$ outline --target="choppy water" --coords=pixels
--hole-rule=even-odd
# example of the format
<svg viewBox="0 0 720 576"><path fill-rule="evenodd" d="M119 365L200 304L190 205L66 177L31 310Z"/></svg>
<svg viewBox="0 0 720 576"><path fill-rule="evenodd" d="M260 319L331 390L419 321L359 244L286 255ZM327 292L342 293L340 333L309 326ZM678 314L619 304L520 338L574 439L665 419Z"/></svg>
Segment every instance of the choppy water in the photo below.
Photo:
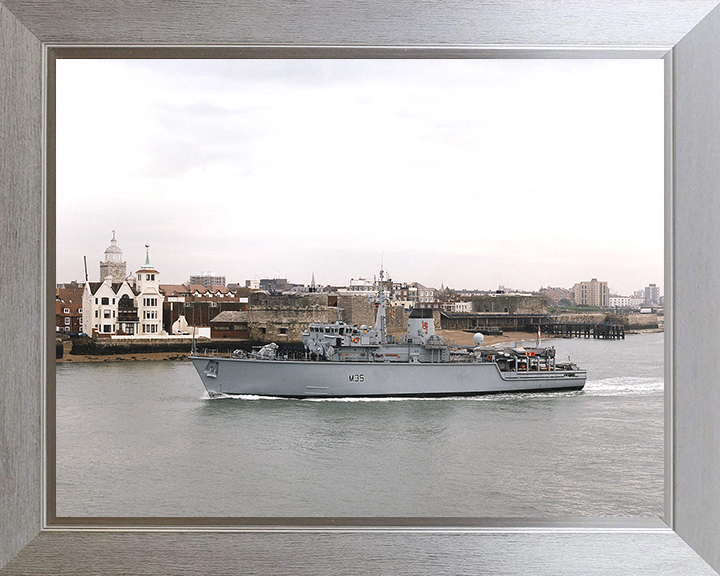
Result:
<svg viewBox="0 0 720 576"><path fill-rule="evenodd" d="M618 341L574 339L545 341L557 347L559 360L568 356L588 371L588 383L583 391L542 394L502 394L472 398L418 399L289 400L252 397L209 399L189 361L162 362L63 364L57 366L57 516L430 516L434 517L643 516L663 514L663 334L640 334Z"/></svg>

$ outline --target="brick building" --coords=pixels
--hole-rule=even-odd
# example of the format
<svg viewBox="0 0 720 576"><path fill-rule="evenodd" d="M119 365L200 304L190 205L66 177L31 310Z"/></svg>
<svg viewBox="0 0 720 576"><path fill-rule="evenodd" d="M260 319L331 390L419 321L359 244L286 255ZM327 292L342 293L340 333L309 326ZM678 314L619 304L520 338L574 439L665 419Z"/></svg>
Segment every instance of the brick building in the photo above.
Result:
<svg viewBox="0 0 720 576"><path fill-rule="evenodd" d="M72 283L58 286L56 289L56 333L65 335L78 334L82 331L82 308L83 286Z"/></svg>

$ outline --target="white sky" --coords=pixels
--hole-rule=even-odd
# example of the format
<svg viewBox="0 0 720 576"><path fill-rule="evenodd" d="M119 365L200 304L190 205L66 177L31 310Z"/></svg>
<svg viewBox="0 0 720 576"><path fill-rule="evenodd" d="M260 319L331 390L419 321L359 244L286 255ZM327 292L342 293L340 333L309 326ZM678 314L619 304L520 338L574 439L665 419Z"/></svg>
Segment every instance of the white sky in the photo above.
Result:
<svg viewBox="0 0 720 576"><path fill-rule="evenodd" d="M607 281L611 290L626 296L652 283L663 286L663 62L653 60L59 60L57 68L57 281L84 280L83 255L87 256L90 281L99 281L99 266L114 229L130 273L144 265L146 243L162 283L183 283L193 274L210 271L241 283L250 278L287 277L290 282L309 283L313 272L319 284L347 285L351 278L373 278L382 263L394 280L438 287L494 289L500 285L531 291L547 285L567 287L592 278Z"/></svg>

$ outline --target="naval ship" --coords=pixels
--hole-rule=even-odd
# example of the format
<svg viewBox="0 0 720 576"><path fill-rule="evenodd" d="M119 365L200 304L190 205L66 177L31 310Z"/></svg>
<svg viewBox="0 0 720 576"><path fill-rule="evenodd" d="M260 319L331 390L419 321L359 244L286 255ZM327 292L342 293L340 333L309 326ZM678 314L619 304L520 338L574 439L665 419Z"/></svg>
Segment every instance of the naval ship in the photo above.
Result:
<svg viewBox="0 0 720 576"><path fill-rule="evenodd" d="M247 353L237 350L228 356L198 353L194 343L190 357L210 397L226 395L245 395L292 398L397 397L421 397L466 396L505 392L535 392L581 390L586 383L586 372L571 362L556 362L555 347L540 347L540 333L535 347L513 346L484 346L481 332L474 335L475 346L456 346L444 342L443 337L435 332L432 309L414 308L409 315L406 334L396 338L386 332L386 304L381 273L375 325L358 327L339 320L328 323L310 323L308 331L301 334L306 356L301 359L290 359L279 353L277 344L271 342L255 352Z"/></svg>

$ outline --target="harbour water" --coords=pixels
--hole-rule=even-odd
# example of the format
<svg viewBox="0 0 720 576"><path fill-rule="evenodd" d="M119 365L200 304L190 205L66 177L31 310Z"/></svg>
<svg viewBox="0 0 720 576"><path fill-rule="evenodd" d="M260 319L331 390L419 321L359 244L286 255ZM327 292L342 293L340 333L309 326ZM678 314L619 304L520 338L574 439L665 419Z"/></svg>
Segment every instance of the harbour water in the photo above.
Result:
<svg viewBox="0 0 720 576"><path fill-rule="evenodd" d="M583 391L542 394L503 394L464 398L430 399L294 400L247 397L208 399L190 361L79 363L57 364L57 477L57 516L341 517L346 516L461 517L661 516L663 501L663 333L628 334L625 340L557 339L542 342L556 347L558 360L569 357L588 371L588 383Z"/></svg>

